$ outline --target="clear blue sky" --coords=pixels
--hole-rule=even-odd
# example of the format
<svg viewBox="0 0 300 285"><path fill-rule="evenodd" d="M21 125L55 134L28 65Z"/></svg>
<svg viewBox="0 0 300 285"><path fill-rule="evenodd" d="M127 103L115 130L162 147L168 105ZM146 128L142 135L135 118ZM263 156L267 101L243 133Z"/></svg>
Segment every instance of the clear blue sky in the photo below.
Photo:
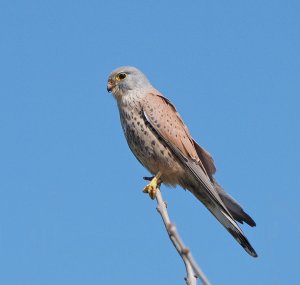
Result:
<svg viewBox="0 0 300 285"><path fill-rule="evenodd" d="M111 70L121 65L133 65L144 71L155 86L176 105L195 139L213 154L218 169L217 178L226 190L234 196L256 220L257 228L243 227L244 231L259 254L259 259L250 258L244 251L192 195L180 189L162 188L171 216L184 240L213 284L294 284L298 279L300 246L299 200L300 196L299 168L300 156L300 1L49 1L1 1L0 8L0 215L0 284L24 285L107 284L184 284L184 265L169 241L153 202L141 192L145 182L140 178L148 174L129 151L121 130L115 100L106 91L106 79Z"/></svg>

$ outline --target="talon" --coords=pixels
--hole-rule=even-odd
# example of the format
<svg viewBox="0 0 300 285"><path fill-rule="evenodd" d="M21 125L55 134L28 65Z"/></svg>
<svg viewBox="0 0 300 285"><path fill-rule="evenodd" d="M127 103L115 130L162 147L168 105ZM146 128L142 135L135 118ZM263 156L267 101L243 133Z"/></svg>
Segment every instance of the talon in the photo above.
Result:
<svg viewBox="0 0 300 285"><path fill-rule="evenodd" d="M156 195L156 188L149 184L144 188L143 192L146 193L148 193L150 197L152 200L155 199Z"/></svg>
<svg viewBox="0 0 300 285"><path fill-rule="evenodd" d="M146 186L143 190L144 193L148 193L150 197L152 200L155 199L156 195L156 191L159 186L160 188L160 186L162 182L160 178L161 174L160 171L155 177L154 176L148 185L146 185ZM146 180L148 180L147 178Z"/></svg>

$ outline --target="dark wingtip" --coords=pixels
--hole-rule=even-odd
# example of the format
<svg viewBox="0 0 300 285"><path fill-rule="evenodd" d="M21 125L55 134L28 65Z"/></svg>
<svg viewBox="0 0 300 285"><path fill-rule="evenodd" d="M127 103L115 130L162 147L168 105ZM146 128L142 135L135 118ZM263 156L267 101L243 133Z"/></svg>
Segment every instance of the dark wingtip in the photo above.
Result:
<svg viewBox="0 0 300 285"><path fill-rule="evenodd" d="M253 247L252 247L248 241L247 242L246 246L245 246L242 244L241 244L249 255L252 255L250 256L257 258L255 257L259 257L258 256L256 252Z"/></svg>
<svg viewBox="0 0 300 285"><path fill-rule="evenodd" d="M256 226L256 223L255 222L247 213L243 212L243 221L249 225L249 226L254 227Z"/></svg>
<svg viewBox="0 0 300 285"><path fill-rule="evenodd" d="M246 251L253 257L256 257L254 258L258 257L257 253L256 252L253 248L249 249L249 247Z"/></svg>
<svg viewBox="0 0 300 285"><path fill-rule="evenodd" d="M242 232L237 232L229 228L226 229L233 235L233 236L244 249L250 256L254 257L258 257L257 253L256 252L246 237Z"/></svg>
<svg viewBox="0 0 300 285"><path fill-rule="evenodd" d="M253 257L258 257L257 253L256 252L252 246L251 245L247 238L242 234L239 234L237 239L240 243L242 247L246 250L247 253Z"/></svg>

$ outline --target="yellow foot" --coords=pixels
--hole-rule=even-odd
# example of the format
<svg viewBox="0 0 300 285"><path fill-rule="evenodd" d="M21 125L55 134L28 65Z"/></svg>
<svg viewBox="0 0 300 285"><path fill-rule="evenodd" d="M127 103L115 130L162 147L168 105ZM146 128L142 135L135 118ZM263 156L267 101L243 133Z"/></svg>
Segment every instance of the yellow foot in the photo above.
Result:
<svg viewBox="0 0 300 285"><path fill-rule="evenodd" d="M160 171L151 181L144 189L143 191L144 193L148 193L151 199L155 199L156 195L157 188L159 187L162 182L160 179L161 173L160 175Z"/></svg>

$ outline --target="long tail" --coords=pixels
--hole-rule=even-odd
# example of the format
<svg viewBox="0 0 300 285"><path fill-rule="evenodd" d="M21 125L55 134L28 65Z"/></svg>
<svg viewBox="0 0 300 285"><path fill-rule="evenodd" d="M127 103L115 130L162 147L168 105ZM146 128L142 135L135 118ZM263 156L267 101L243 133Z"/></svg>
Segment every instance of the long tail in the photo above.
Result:
<svg viewBox="0 0 300 285"><path fill-rule="evenodd" d="M208 209L216 218L228 231L246 251L250 255L257 258L257 254L252 246L229 212L223 205L213 199L208 199L209 197L205 195L205 199L203 196L203 191L201 191L202 185L200 187L189 189Z"/></svg>

